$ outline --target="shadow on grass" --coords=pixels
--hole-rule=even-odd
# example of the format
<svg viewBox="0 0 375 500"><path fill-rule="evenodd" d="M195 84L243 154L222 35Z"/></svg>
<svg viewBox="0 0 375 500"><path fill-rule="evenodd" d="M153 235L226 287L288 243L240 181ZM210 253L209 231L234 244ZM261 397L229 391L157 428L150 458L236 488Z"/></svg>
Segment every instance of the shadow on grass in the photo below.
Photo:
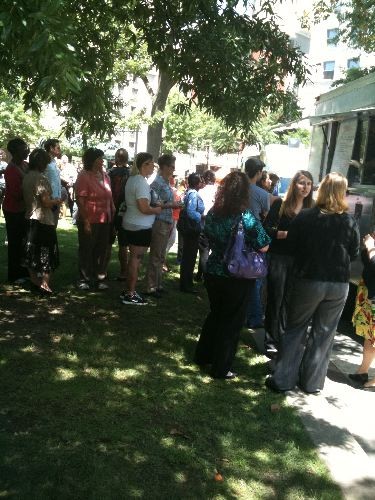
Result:
<svg viewBox="0 0 375 500"><path fill-rule="evenodd" d="M195 344L207 307L203 287L198 298L174 293L175 274L166 278L171 293L154 307L137 308L120 304L117 298L120 285L116 284L106 293L80 294L70 287L71 277L65 275L58 295L49 299L34 296L27 290L3 287L1 300L0 369L1 390L0 433L0 496L12 498L276 498L342 498L338 488L333 484L293 410L283 405L283 398L267 393L263 387L265 368L263 359L244 347L239 348L237 365L242 377L233 382L213 381L191 363ZM280 411L272 413L269 406L275 401L281 405ZM215 470L223 474L223 482L215 481ZM75 246L67 237L65 249Z"/></svg>

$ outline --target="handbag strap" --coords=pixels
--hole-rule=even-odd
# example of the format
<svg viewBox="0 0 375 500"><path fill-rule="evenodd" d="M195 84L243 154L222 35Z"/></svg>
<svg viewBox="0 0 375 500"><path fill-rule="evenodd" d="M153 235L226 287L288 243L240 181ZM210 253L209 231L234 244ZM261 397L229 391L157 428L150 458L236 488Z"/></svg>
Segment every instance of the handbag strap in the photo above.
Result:
<svg viewBox="0 0 375 500"><path fill-rule="evenodd" d="M232 226L231 231L231 236L235 235L238 229L238 227L241 221L243 214L243 212L236 217L235 221Z"/></svg>
<svg viewBox="0 0 375 500"><path fill-rule="evenodd" d="M186 204L184 201L185 207L186 210L187 208L187 204L190 194L192 194L192 192L191 190L188 194L186 200ZM198 196L197 194L196 205L196 210L198 213Z"/></svg>

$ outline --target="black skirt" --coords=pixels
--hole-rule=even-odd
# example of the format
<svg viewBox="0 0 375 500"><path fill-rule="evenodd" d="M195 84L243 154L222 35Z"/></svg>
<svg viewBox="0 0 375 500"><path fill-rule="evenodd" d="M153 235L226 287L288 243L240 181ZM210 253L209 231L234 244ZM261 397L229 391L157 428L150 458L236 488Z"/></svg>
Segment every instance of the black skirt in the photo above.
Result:
<svg viewBox="0 0 375 500"><path fill-rule="evenodd" d="M58 267L59 263L59 252L57 240L56 229L54 225L43 224L36 220L29 220L29 225L26 238L25 251L25 258L24 265L35 272L40 273L49 273Z"/></svg>

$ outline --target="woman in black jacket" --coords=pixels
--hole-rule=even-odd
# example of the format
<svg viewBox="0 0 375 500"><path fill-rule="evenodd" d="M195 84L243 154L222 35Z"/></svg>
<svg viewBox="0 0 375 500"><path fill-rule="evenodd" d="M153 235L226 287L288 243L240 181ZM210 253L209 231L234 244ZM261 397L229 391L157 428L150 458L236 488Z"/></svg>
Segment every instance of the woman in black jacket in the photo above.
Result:
<svg viewBox="0 0 375 500"><path fill-rule="evenodd" d="M294 176L290 184L284 201L280 198L274 201L263 224L266 231L272 239L269 252L269 265L267 279L267 302L265 314L265 345L266 355L271 359L276 357L280 338L285 333L287 307L292 287L292 271L294 259L287 236L289 227L295 217L303 208L311 208L313 204L313 179L309 171L299 170Z"/></svg>
<svg viewBox="0 0 375 500"><path fill-rule="evenodd" d="M282 391L292 390L298 382L301 389L308 393L317 393L323 388L334 338L338 322L347 297L349 285L350 262L356 258L359 252L359 233L356 221L347 213L348 207L345 200L347 185L347 179L339 173L330 173L324 178L319 189L315 207L301 211L290 225L287 240L291 246L295 260L294 265L295 280L289 306L286 331L280 340L280 347L274 374L266 380L266 384L271 390ZM312 327L308 333L310 321Z"/></svg>
<svg viewBox="0 0 375 500"><path fill-rule="evenodd" d="M362 280L359 284L358 288L355 308L353 316L353 323L356 329L356 334L364 338L362 362L356 373L348 375L351 379L361 384L365 387L375 387L375 377L368 381L368 371L375 358L375 241L374 236L368 234L364 238L364 242L365 248L362 252L362 259L364 266L362 274Z"/></svg>

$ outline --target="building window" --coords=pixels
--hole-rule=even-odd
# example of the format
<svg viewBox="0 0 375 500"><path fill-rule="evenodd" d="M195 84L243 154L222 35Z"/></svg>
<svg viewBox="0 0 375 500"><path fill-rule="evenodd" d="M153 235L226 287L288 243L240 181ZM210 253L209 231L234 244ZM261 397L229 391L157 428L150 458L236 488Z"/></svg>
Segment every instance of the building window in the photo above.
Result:
<svg viewBox="0 0 375 500"><path fill-rule="evenodd" d="M360 64L359 57L355 57L357 58L352 58L347 60L347 69L358 68L360 67Z"/></svg>
<svg viewBox="0 0 375 500"><path fill-rule="evenodd" d="M327 61L323 63L323 78L326 79L333 79L334 75L335 63L335 61Z"/></svg>
<svg viewBox="0 0 375 500"><path fill-rule="evenodd" d="M136 108L135 106L131 106L131 108L130 108L132 113L135 112Z"/></svg>
<svg viewBox="0 0 375 500"><path fill-rule="evenodd" d="M336 46L337 44L338 28L333 28L335 29L328 29L327 32L327 45L330 46Z"/></svg>
<svg viewBox="0 0 375 500"><path fill-rule="evenodd" d="M133 86L132 90L132 94L135 95L139 94L138 93L138 88L134 88Z"/></svg>
<svg viewBox="0 0 375 500"><path fill-rule="evenodd" d="M135 146L135 142L129 142L129 148L134 149Z"/></svg>

